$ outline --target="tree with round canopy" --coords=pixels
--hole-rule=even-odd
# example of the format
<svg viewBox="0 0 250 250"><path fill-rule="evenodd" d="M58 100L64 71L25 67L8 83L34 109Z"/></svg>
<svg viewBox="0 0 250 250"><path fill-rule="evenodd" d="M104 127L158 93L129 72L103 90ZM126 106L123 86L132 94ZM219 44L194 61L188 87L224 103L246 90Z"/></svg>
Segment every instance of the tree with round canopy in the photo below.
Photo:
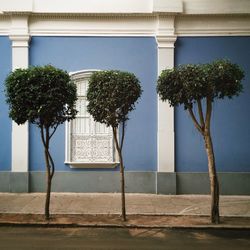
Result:
<svg viewBox="0 0 250 250"><path fill-rule="evenodd" d="M122 215L123 220L126 221L125 190L124 165L122 151L124 142L125 130L125 125L129 118L128 113L135 109L135 104L142 92L139 81L134 74L128 72L124 72L116 70L111 70L107 71L98 71L93 73L90 79L87 94L88 104L87 108L89 113L93 116L94 120L112 127L115 144L119 157L120 167L121 189ZM118 140L118 126L121 125L121 140Z"/></svg>
<svg viewBox="0 0 250 250"><path fill-rule="evenodd" d="M204 139L205 147L208 160L208 166L210 182L211 200L211 222L218 224L219 222L219 184L216 169L215 158L210 127L211 121L213 102L217 99L231 98L240 94L243 87L241 82L244 77L244 73L237 64L233 64L228 60L218 60L208 64L191 64L183 65L170 69L163 70L158 79L157 90L161 100L169 102L170 106L184 105L184 109L188 111L195 126ZM194 111L194 108L197 104L198 114L196 115Z"/></svg>
<svg viewBox="0 0 250 250"><path fill-rule="evenodd" d="M23 124L27 121L35 125L39 128L42 142L44 149L44 153L46 165L47 177L47 186L45 206L45 218L50 219L50 214L49 210L50 202L51 184L55 169L54 162L49 149L50 147L50 141L60 124L75 118L77 112L75 108L75 104L77 97L75 84L71 81L68 73L60 69L58 69L50 65L31 67L25 69L17 69L9 74L5 81L7 102L9 105L9 115L18 125Z"/></svg>

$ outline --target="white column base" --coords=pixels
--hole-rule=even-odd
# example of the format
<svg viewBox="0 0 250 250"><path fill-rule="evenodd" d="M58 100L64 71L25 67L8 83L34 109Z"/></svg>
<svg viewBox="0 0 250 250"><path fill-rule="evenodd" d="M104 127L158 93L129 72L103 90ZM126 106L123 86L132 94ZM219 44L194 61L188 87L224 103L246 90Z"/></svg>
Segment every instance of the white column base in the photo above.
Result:
<svg viewBox="0 0 250 250"><path fill-rule="evenodd" d="M170 105L166 102L162 102L158 97L158 153L158 172L175 172L175 164L174 153L175 155L174 148L175 147L174 140L174 108L169 106Z"/></svg>
<svg viewBox="0 0 250 250"><path fill-rule="evenodd" d="M28 128L29 130L28 122L23 125L18 125L14 122L12 122L12 172L27 172L28 170L28 142L29 144L28 137Z"/></svg>

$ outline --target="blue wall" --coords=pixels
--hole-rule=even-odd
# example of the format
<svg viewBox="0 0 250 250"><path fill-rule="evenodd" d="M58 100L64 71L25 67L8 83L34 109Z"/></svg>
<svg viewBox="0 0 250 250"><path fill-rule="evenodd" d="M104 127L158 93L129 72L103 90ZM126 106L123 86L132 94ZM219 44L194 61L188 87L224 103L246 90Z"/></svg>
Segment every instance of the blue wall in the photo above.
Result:
<svg viewBox="0 0 250 250"><path fill-rule="evenodd" d="M57 67L70 71L75 71L85 69L116 69L128 71L135 73L139 78L142 84L143 91L143 95L136 107L136 110L131 113L127 128L124 147L124 157L126 170L140 170L147 171L156 170L157 152L157 98L155 89L155 85L157 74L157 50L156 43L154 38L133 38L77 37L33 37L30 46L30 65L36 65L51 64ZM38 129L30 124L30 171L44 170L43 150L40 141ZM55 160L56 170L69 170L68 166L64 165L65 153L65 131L64 126L61 126L53 137L52 153Z"/></svg>
<svg viewBox="0 0 250 250"><path fill-rule="evenodd" d="M0 128L1 126L0 133L1 142L0 147L0 171L6 171L11 169L11 121L9 117L8 116L8 106L5 101L5 95L4 91L5 87L4 88L4 83L6 76L10 73L11 69L11 43L8 37L0 36Z"/></svg>
<svg viewBox="0 0 250 250"><path fill-rule="evenodd" d="M222 100L214 103L214 107L212 121L212 134L214 142L215 153L218 171L239 172L250 172L250 37L201 37L197 38L189 37L185 37L177 39L175 54L175 65L190 63L203 63L210 62L219 58L227 58L238 64L244 69L246 76L244 82L244 93L232 100ZM203 172L207 171L207 161L202 138L197 132L188 115L183 109L183 107L179 107L175 109L176 154L176 170L180 172Z"/></svg>

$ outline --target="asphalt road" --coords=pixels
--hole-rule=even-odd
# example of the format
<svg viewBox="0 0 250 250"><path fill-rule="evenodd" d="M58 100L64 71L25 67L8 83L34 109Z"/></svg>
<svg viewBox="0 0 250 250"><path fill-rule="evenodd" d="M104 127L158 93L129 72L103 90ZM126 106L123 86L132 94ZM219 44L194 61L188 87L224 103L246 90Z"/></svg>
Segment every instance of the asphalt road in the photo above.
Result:
<svg viewBox="0 0 250 250"><path fill-rule="evenodd" d="M211 249L227 250L234 249L241 250L250 249L250 230L181 230L159 229L151 229L103 228L48 228L14 227L0 227L0 250L24 250L40 250L59 249L61 250L72 249L76 250L81 249L112 249L117 250L122 249L135 250L144 250L151 249L155 250L162 249L167 249L176 250L183 249L187 250L192 249L202 250Z"/></svg>

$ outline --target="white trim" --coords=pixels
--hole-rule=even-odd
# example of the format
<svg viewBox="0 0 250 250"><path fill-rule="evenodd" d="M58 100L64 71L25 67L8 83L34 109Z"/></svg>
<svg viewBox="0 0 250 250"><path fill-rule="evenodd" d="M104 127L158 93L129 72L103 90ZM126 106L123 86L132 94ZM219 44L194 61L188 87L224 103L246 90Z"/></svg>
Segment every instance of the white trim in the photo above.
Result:
<svg viewBox="0 0 250 250"><path fill-rule="evenodd" d="M86 70L81 70L77 71L69 72L70 77L74 79L74 80L83 78L83 77L87 78L90 77L93 72L100 71L99 69L90 69Z"/></svg>
<svg viewBox="0 0 250 250"><path fill-rule="evenodd" d="M145 15L121 15L117 14L101 15L78 15L54 14L46 15L38 14L26 15L22 14L0 15L0 35L12 35L12 33L21 35L42 36L131 36L136 37L140 36L153 37L157 35L160 39L159 31L164 36L174 34L178 36L243 36L250 35L250 15L241 15L237 14L225 15L187 15L183 13L176 15L176 13L158 14L152 13ZM163 31L159 30L158 25L159 15L163 21ZM168 19L163 18L164 17L175 17L174 25L168 23ZM30 22L26 23L28 17Z"/></svg>
<svg viewBox="0 0 250 250"><path fill-rule="evenodd" d="M34 36L110 36L115 37L119 36L146 37L153 37L157 35L160 40L160 36L158 28L158 16L153 15L149 16L74 16L70 17L62 16L30 16L29 19L28 30L24 29L20 29L14 30L13 23L11 28L11 20L9 16L0 16L0 35L12 35L12 33L17 33ZM193 15L180 15L174 16L170 15L170 17L175 17L175 25L173 26L166 21L163 26L166 34L163 34L163 40L167 34L174 34L178 36L245 36L250 35L250 16L248 15ZM170 46L172 43L170 40L169 42Z"/></svg>
<svg viewBox="0 0 250 250"><path fill-rule="evenodd" d="M16 16L12 16L12 23L10 35L9 37L12 42L12 69L14 70L18 68L27 68L29 63L28 62L28 56L29 50L28 52L29 40L30 38L28 34L28 17L22 16L23 17ZM28 133L28 122L23 125L17 125L13 120L12 125L12 172L28 172L28 150L29 146Z"/></svg>
<svg viewBox="0 0 250 250"><path fill-rule="evenodd" d="M95 162L97 163L88 163L72 162L65 162L67 161L63 162L71 167L70 168L98 168L98 169L103 168L115 168L119 163L120 162L115 162L101 163Z"/></svg>

